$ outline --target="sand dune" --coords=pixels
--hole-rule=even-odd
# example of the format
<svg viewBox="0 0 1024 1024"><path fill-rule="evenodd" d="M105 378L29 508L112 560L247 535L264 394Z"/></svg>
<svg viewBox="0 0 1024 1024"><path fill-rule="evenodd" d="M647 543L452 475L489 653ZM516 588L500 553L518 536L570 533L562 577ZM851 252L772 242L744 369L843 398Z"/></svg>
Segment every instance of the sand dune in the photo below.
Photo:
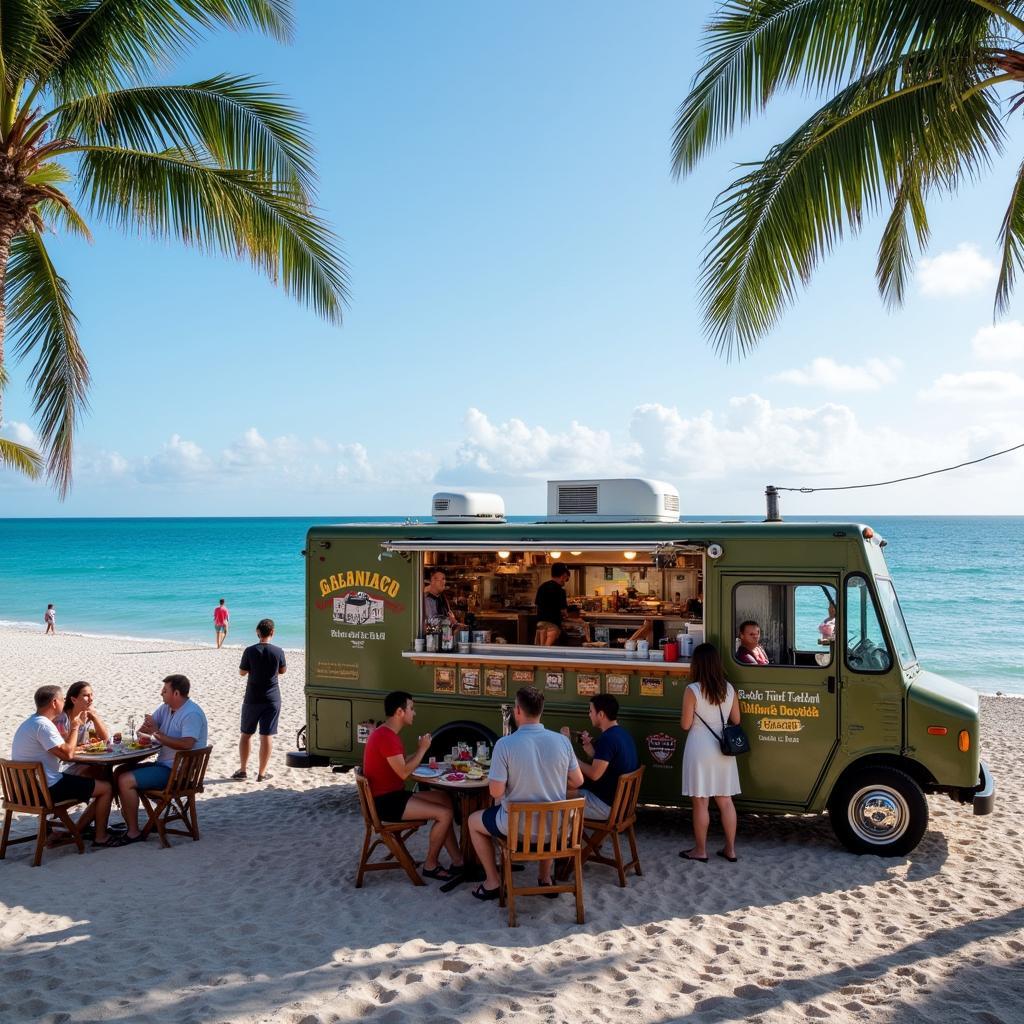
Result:
<svg viewBox="0 0 1024 1024"><path fill-rule="evenodd" d="M466 886L444 896L434 884L416 890L398 873L371 875L362 891L352 886L362 828L352 779L326 770L290 771L282 763L303 715L301 653L291 655L275 780L264 784L228 781L237 764L238 651L5 630L0 747L6 755L14 727L29 713L35 686L87 678L97 690L97 709L115 726L156 706L162 675L185 671L210 721L214 753L201 809L202 842L178 839L168 851L155 842L109 851L49 850L40 869L30 868L31 846L14 847L0 866L0 1021L299 1024L358 1021L573 1022L764 1021L1016 1022L1024 1019L1024 793L1020 736L1024 735L1024 700L985 698L984 753L997 776L997 812L981 819L947 800L932 798L930 831L909 860L853 857L838 847L825 819L741 817L740 862L684 863L675 856L688 837L687 817L678 811L644 810L639 839L644 876L620 891L609 868L586 870L587 925L576 926L569 900L523 900L518 929L508 929L498 906L473 901Z"/></svg>

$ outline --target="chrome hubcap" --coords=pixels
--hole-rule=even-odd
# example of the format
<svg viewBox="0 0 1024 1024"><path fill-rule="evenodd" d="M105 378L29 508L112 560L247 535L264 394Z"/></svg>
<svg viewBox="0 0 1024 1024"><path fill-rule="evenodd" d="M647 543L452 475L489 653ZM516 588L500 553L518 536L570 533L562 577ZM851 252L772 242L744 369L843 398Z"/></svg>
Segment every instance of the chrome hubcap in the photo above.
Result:
<svg viewBox="0 0 1024 1024"><path fill-rule="evenodd" d="M885 845L901 837L909 825L909 808L901 793L885 787L873 786L860 789L851 799L848 812L850 825L860 839L874 845Z"/></svg>

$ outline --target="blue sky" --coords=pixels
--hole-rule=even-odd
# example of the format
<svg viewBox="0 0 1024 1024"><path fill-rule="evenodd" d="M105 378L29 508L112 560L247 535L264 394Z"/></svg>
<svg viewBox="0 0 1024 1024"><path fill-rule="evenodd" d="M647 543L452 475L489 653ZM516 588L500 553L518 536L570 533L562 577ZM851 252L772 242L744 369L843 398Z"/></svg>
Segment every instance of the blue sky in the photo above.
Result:
<svg viewBox="0 0 1024 1024"><path fill-rule="evenodd" d="M811 108L800 95L781 99L679 184L668 173L673 115L699 63L699 31L712 3L359 3L301 0L292 47L250 36L214 35L164 77L187 82L218 72L250 72L273 82L306 113L317 145L322 207L343 239L352 275L352 304L341 330L320 322L246 267L95 225L94 245L54 239L52 255L71 286L94 379L90 412L80 431L75 490L63 504L46 487L0 472L0 515L426 514L433 490L459 486L500 491L513 515L543 511L546 478L647 474L679 485L684 513L756 513L765 484L837 486L920 472L1024 441L1024 314L1019 301L995 330L991 313L996 236L1019 156L1011 151L982 181L932 209L933 242L903 311L886 313L872 281L880 222L831 257L800 301L750 358L730 363L713 353L701 332L696 278L708 209L739 161L759 158ZM1024 452L946 478L858 493L786 497L783 511L813 513L1020 513L1024 507ZM4 409L4 434L27 439L33 422L22 367L15 366Z"/></svg>

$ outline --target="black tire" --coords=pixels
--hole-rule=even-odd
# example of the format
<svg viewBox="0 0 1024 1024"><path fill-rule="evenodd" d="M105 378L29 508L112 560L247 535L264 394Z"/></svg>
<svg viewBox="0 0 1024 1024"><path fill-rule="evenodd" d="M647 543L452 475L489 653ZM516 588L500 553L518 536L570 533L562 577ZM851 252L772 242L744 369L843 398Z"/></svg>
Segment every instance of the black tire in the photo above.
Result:
<svg viewBox="0 0 1024 1024"><path fill-rule="evenodd" d="M927 829L929 814L927 800L920 786L911 776L897 768L883 765L874 765L854 770L841 780L830 798L828 807L831 825L839 841L852 852L887 857L905 856L916 847Z"/></svg>

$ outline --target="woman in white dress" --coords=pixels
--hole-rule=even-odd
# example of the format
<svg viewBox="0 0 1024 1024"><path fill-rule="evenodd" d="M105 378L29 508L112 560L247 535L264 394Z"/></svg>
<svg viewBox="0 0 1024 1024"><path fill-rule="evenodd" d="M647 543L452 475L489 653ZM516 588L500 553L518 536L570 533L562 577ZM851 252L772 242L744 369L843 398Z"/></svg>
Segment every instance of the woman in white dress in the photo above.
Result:
<svg viewBox="0 0 1024 1024"><path fill-rule="evenodd" d="M709 824L709 799L714 798L719 810L725 837L724 848L717 854L731 862L736 862L735 845L737 818L732 796L741 792L736 758L721 753L720 738L725 723L740 724L739 702L734 688L725 678L721 659L714 645L703 642L694 649L691 662L694 681L685 689L680 726L688 733L683 756L683 795L691 797L694 835L694 847L680 852L680 858L704 862L708 861L706 843Z"/></svg>

